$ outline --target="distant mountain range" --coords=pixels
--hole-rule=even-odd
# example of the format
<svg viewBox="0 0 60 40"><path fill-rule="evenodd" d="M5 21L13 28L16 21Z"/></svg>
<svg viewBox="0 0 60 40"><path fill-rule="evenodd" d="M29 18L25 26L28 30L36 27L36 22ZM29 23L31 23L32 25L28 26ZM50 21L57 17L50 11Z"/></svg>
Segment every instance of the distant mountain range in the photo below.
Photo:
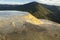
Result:
<svg viewBox="0 0 60 40"><path fill-rule="evenodd" d="M60 23L60 6L49 5L43 4L36 2L32 2L27 4L21 5L10 5L4 4L0 4L0 10L11 10L24 11L32 13L31 14L39 19L46 19L51 20L55 22Z"/></svg>

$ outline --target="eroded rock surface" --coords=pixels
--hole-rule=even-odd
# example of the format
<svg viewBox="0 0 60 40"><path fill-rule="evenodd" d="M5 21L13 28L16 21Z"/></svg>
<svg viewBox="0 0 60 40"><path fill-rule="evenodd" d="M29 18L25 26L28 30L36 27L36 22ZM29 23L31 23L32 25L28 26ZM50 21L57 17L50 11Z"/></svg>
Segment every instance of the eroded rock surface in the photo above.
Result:
<svg viewBox="0 0 60 40"><path fill-rule="evenodd" d="M32 18L30 17L31 15L27 15L27 17L25 16L23 17L22 16L12 16L12 17L6 19L2 19L0 20L0 40L60 40L60 26L58 25L59 24L51 21L48 21L49 20L37 19L37 20L35 20L36 19L35 17L32 17ZM38 25L36 25L36 22L37 22ZM43 24L41 24L41 21ZM29 18L31 18L30 20ZM32 19L34 19L33 21ZM35 23L34 21L36 21ZM28 20L28 21L25 21ZM29 17L28 17L29 16ZM40 21L39 21L40 20ZM29 21L29 22L28 21ZM39 22L38 21L39 21Z"/></svg>

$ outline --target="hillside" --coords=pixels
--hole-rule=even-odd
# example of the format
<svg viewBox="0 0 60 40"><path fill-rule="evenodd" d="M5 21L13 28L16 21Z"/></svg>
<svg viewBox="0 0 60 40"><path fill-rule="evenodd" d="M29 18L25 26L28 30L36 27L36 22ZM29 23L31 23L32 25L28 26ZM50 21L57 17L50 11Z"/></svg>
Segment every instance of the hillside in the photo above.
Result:
<svg viewBox="0 0 60 40"><path fill-rule="evenodd" d="M36 2L32 2L21 6L19 6L19 10L22 11L27 11L31 13L31 14L39 19L46 19L54 21L58 23L60 23L60 15L59 17L60 13L59 7L60 8L59 6L50 5L42 4Z"/></svg>
<svg viewBox="0 0 60 40"><path fill-rule="evenodd" d="M36 2L32 2L27 4L21 5L12 5L2 4L4 5L0 4L0 10L11 10L24 11L29 12L34 16L39 19L46 19L51 20L55 22L60 23L60 6L49 5L43 4Z"/></svg>
<svg viewBox="0 0 60 40"><path fill-rule="evenodd" d="M59 19L60 19L60 10L59 10L59 7L55 8L57 6L45 5L45 4L41 4L36 2L32 2L32 3L24 4L24 5L6 5L5 3L4 5L0 4L0 10L17 10L17 11L25 11L25 12L31 12L29 14L28 13L26 15L20 16L20 15L13 15L6 18L2 18L0 17L0 40L60 40L60 24L57 24L60 23L60 20ZM50 20L52 20L51 22ZM54 20L55 22L53 22ZM55 10L55 9L57 9ZM56 11L57 10L57 11ZM16 14L16 13L15 13ZM10 14L9 15L10 15ZM3 16L4 17L4 16ZM47 20L48 19L48 20ZM57 22L57 23L56 23Z"/></svg>
<svg viewBox="0 0 60 40"><path fill-rule="evenodd" d="M58 6L51 5L41 4L36 2L32 2L27 4L21 5L9 5L5 4L5 5L0 4L0 10L14 10L21 11L25 11L29 12L34 16L40 19L46 19L51 20L55 22L60 23L60 7Z"/></svg>

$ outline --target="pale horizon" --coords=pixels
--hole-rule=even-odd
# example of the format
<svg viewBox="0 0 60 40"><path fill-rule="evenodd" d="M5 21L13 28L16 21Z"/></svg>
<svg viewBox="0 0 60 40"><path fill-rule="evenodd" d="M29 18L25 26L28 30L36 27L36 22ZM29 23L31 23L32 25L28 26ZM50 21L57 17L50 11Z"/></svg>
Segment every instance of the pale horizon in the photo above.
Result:
<svg viewBox="0 0 60 40"><path fill-rule="evenodd" d="M20 5L28 3L35 1L43 4L51 5L55 5L60 6L60 0L37 0L39 1L35 0L0 0L0 4L13 4L11 5L18 4Z"/></svg>

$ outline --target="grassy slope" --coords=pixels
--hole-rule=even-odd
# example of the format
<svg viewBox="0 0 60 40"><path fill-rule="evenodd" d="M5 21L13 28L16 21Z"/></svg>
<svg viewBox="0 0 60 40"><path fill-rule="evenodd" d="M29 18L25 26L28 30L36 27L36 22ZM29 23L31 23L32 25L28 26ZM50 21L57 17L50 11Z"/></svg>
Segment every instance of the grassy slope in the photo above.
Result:
<svg viewBox="0 0 60 40"><path fill-rule="evenodd" d="M32 3L28 3L23 5L9 5L5 4L7 5L2 4L4 5L0 4L0 10L13 10L22 11L29 12L34 16L39 19L47 19L55 22L60 23L60 9L59 11L60 7L58 6L56 6L43 4L36 2L30 2Z"/></svg>
<svg viewBox="0 0 60 40"><path fill-rule="evenodd" d="M25 11L29 12L34 16L39 19L47 19L55 22L60 23L60 18L59 14L60 16L60 11L57 6L57 9L56 6L54 6L42 4L36 2L32 2L27 4L20 6L22 5L18 6L19 9L17 10L21 11Z"/></svg>

